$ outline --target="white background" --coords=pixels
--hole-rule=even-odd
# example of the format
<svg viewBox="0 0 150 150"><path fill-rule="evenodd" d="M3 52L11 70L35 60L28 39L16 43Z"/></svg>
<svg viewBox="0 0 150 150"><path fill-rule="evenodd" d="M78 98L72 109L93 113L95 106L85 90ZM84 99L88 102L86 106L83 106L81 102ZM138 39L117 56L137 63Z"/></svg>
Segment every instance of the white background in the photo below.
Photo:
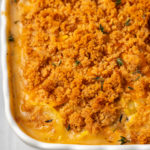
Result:
<svg viewBox="0 0 150 150"><path fill-rule="evenodd" d="M2 91L2 78L1 63L0 65L0 150L36 150L36 149L29 146L24 143L17 137L9 126L5 116L4 109L4 103ZM0 50L0 59L1 57L1 48ZM0 4L1 4L1 0L0 0Z"/></svg>

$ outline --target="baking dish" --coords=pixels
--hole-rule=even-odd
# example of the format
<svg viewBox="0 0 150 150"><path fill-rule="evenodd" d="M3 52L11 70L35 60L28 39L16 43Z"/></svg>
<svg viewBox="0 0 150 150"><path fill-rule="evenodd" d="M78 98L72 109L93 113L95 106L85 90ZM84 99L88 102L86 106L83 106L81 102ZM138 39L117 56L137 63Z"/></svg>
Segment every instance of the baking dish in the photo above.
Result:
<svg viewBox="0 0 150 150"><path fill-rule="evenodd" d="M10 125L18 136L25 142L35 147L46 149L68 149L68 150L75 149L73 150L80 149L91 149L95 150L99 149L103 150L107 149L107 150L111 149L112 150L117 150L125 149L123 150L136 149L134 150L143 149L148 150L150 146L148 145L95 145L89 146L85 145L81 145L63 144L50 144L37 141L33 139L20 130L16 122L15 122L11 113L11 104L9 99L10 99L8 82L7 63L6 59L7 53L7 39L6 32L7 34L6 25L6 19L5 15L2 15L1 18L2 25L1 28L1 50L2 62L3 80L3 86L5 105L5 110L6 116ZM7 7L6 6L6 1L3 0L2 3L2 12L5 12Z"/></svg>

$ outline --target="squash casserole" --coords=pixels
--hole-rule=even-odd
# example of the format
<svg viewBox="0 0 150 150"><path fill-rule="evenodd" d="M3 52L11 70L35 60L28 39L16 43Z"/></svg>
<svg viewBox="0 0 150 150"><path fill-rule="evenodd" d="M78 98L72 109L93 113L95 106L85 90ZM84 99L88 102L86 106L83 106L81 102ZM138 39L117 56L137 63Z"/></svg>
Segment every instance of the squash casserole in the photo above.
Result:
<svg viewBox="0 0 150 150"><path fill-rule="evenodd" d="M8 53L7 57L8 63L9 79L12 107L12 112L16 122L23 131L30 136L40 141L51 143L80 144L90 145L111 144L150 144L150 0L7 0L7 27Z"/></svg>

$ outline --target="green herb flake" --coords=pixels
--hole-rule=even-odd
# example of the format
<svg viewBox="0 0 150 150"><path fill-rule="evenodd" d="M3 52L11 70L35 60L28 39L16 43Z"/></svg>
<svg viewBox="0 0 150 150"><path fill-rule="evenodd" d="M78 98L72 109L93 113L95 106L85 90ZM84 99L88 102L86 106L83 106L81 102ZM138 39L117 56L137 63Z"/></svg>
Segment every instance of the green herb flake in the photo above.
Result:
<svg viewBox="0 0 150 150"><path fill-rule="evenodd" d="M127 122L129 120L127 116L126 119Z"/></svg>
<svg viewBox="0 0 150 150"><path fill-rule="evenodd" d="M14 38L13 35L10 34L8 38L9 43L10 42L14 42Z"/></svg>
<svg viewBox="0 0 150 150"><path fill-rule="evenodd" d="M104 28L100 23L99 29L100 29L103 34L104 32Z"/></svg>
<svg viewBox="0 0 150 150"><path fill-rule="evenodd" d="M70 124L68 124L68 126L66 128L67 131L71 130L70 129Z"/></svg>
<svg viewBox="0 0 150 150"><path fill-rule="evenodd" d="M143 17L144 20L146 17L146 15L144 13L142 17Z"/></svg>
<svg viewBox="0 0 150 150"><path fill-rule="evenodd" d="M120 5L121 4L121 0L116 0L116 6Z"/></svg>
<svg viewBox="0 0 150 150"><path fill-rule="evenodd" d="M137 67L135 72L132 73L135 74L139 74L143 75L139 68L140 67Z"/></svg>
<svg viewBox="0 0 150 150"><path fill-rule="evenodd" d="M93 78L96 80L99 80L101 78L97 76L98 77Z"/></svg>
<svg viewBox="0 0 150 150"><path fill-rule="evenodd" d="M120 136L121 139L117 141L121 142L119 143L122 145L128 142L129 142L124 136Z"/></svg>
<svg viewBox="0 0 150 150"><path fill-rule="evenodd" d="M99 29L99 31L100 29L103 34L107 34L108 33L104 31L104 27L100 24Z"/></svg>
<svg viewBox="0 0 150 150"><path fill-rule="evenodd" d="M102 91L103 89L104 79L102 78L100 78L101 88Z"/></svg>
<svg viewBox="0 0 150 150"><path fill-rule="evenodd" d="M56 67L56 64L54 63L51 64L55 67Z"/></svg>
<svg viewBox="0 0 150 150"><path fill-rule="evenodd" d="M121 66L123 65L123 62L122 58L117 58L117 60L116 60L118 65Z"/></svg>
<svg viewBox="0 0 150 150"><path fill-rule="evenodd" d="M75 63L75 64L77 67L80 63L80 61L76 60Z"/></svg>
<svg viewBox="0 0 150 150"><path fill-rule="evenodd" d="M121 114L119 120L120 124L121 123L123 116L123 114Z"/></svg>
<svg viewBox="0 0 150 150"><path fill-rule="evenodd" d="M47 123L49 123L53 121L52 119L51 119L49 120L44 121Z"/></svg>
<svg viewBox="0 0 150 150"><path fill-rule="evenodd" d="M133 90L134 90L132 87L128 86L128 89Z"/></svg>
<svg viewBox="0 0 150 150"><path fill-rule="evenodd" d="M129 26L130 25L130 21L132 20L128 19L125 23L125 26Z"/></svg>
<svg viewBox="0 0 150 150"><path fill-rule="evenodd" d="M138 81L140 78L140 76L139 76L133 81Z"/></svg>

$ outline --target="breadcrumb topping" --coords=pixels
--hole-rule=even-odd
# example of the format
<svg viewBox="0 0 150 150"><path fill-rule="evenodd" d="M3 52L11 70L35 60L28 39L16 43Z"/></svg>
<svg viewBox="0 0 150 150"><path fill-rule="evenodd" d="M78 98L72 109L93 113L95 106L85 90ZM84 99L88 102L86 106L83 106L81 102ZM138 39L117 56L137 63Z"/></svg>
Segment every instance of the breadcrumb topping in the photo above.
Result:
<svg viewBox="0 0 150 150"><path fill-rule="evenodd" d="M150 143L150 136L149 132L150 128L150 76L150 0L123 0L119 1L111 0L26 0L29 4L20 1L16 3L21 17L22 30L20 40L22 55L21 67L23 71L22 76L24 83L24 91L28 94L28 98L21 99L23 106L22 111L29 113L30 122L35 122L38 127L42 126L42 122L53 118L46 118L42 110L46 105L50 105L61 117L63 126L69 132L80 133L84 131L97 135L102 133L107 137L112 137L111 142L120 141L113 138L118 135L122 136L122 144L126 143ZM48 122L44 123L52 126L55 120ZM35 110L37 104L42 104L39 110ZM116 131L113 131L114 127Z"/></svg>

